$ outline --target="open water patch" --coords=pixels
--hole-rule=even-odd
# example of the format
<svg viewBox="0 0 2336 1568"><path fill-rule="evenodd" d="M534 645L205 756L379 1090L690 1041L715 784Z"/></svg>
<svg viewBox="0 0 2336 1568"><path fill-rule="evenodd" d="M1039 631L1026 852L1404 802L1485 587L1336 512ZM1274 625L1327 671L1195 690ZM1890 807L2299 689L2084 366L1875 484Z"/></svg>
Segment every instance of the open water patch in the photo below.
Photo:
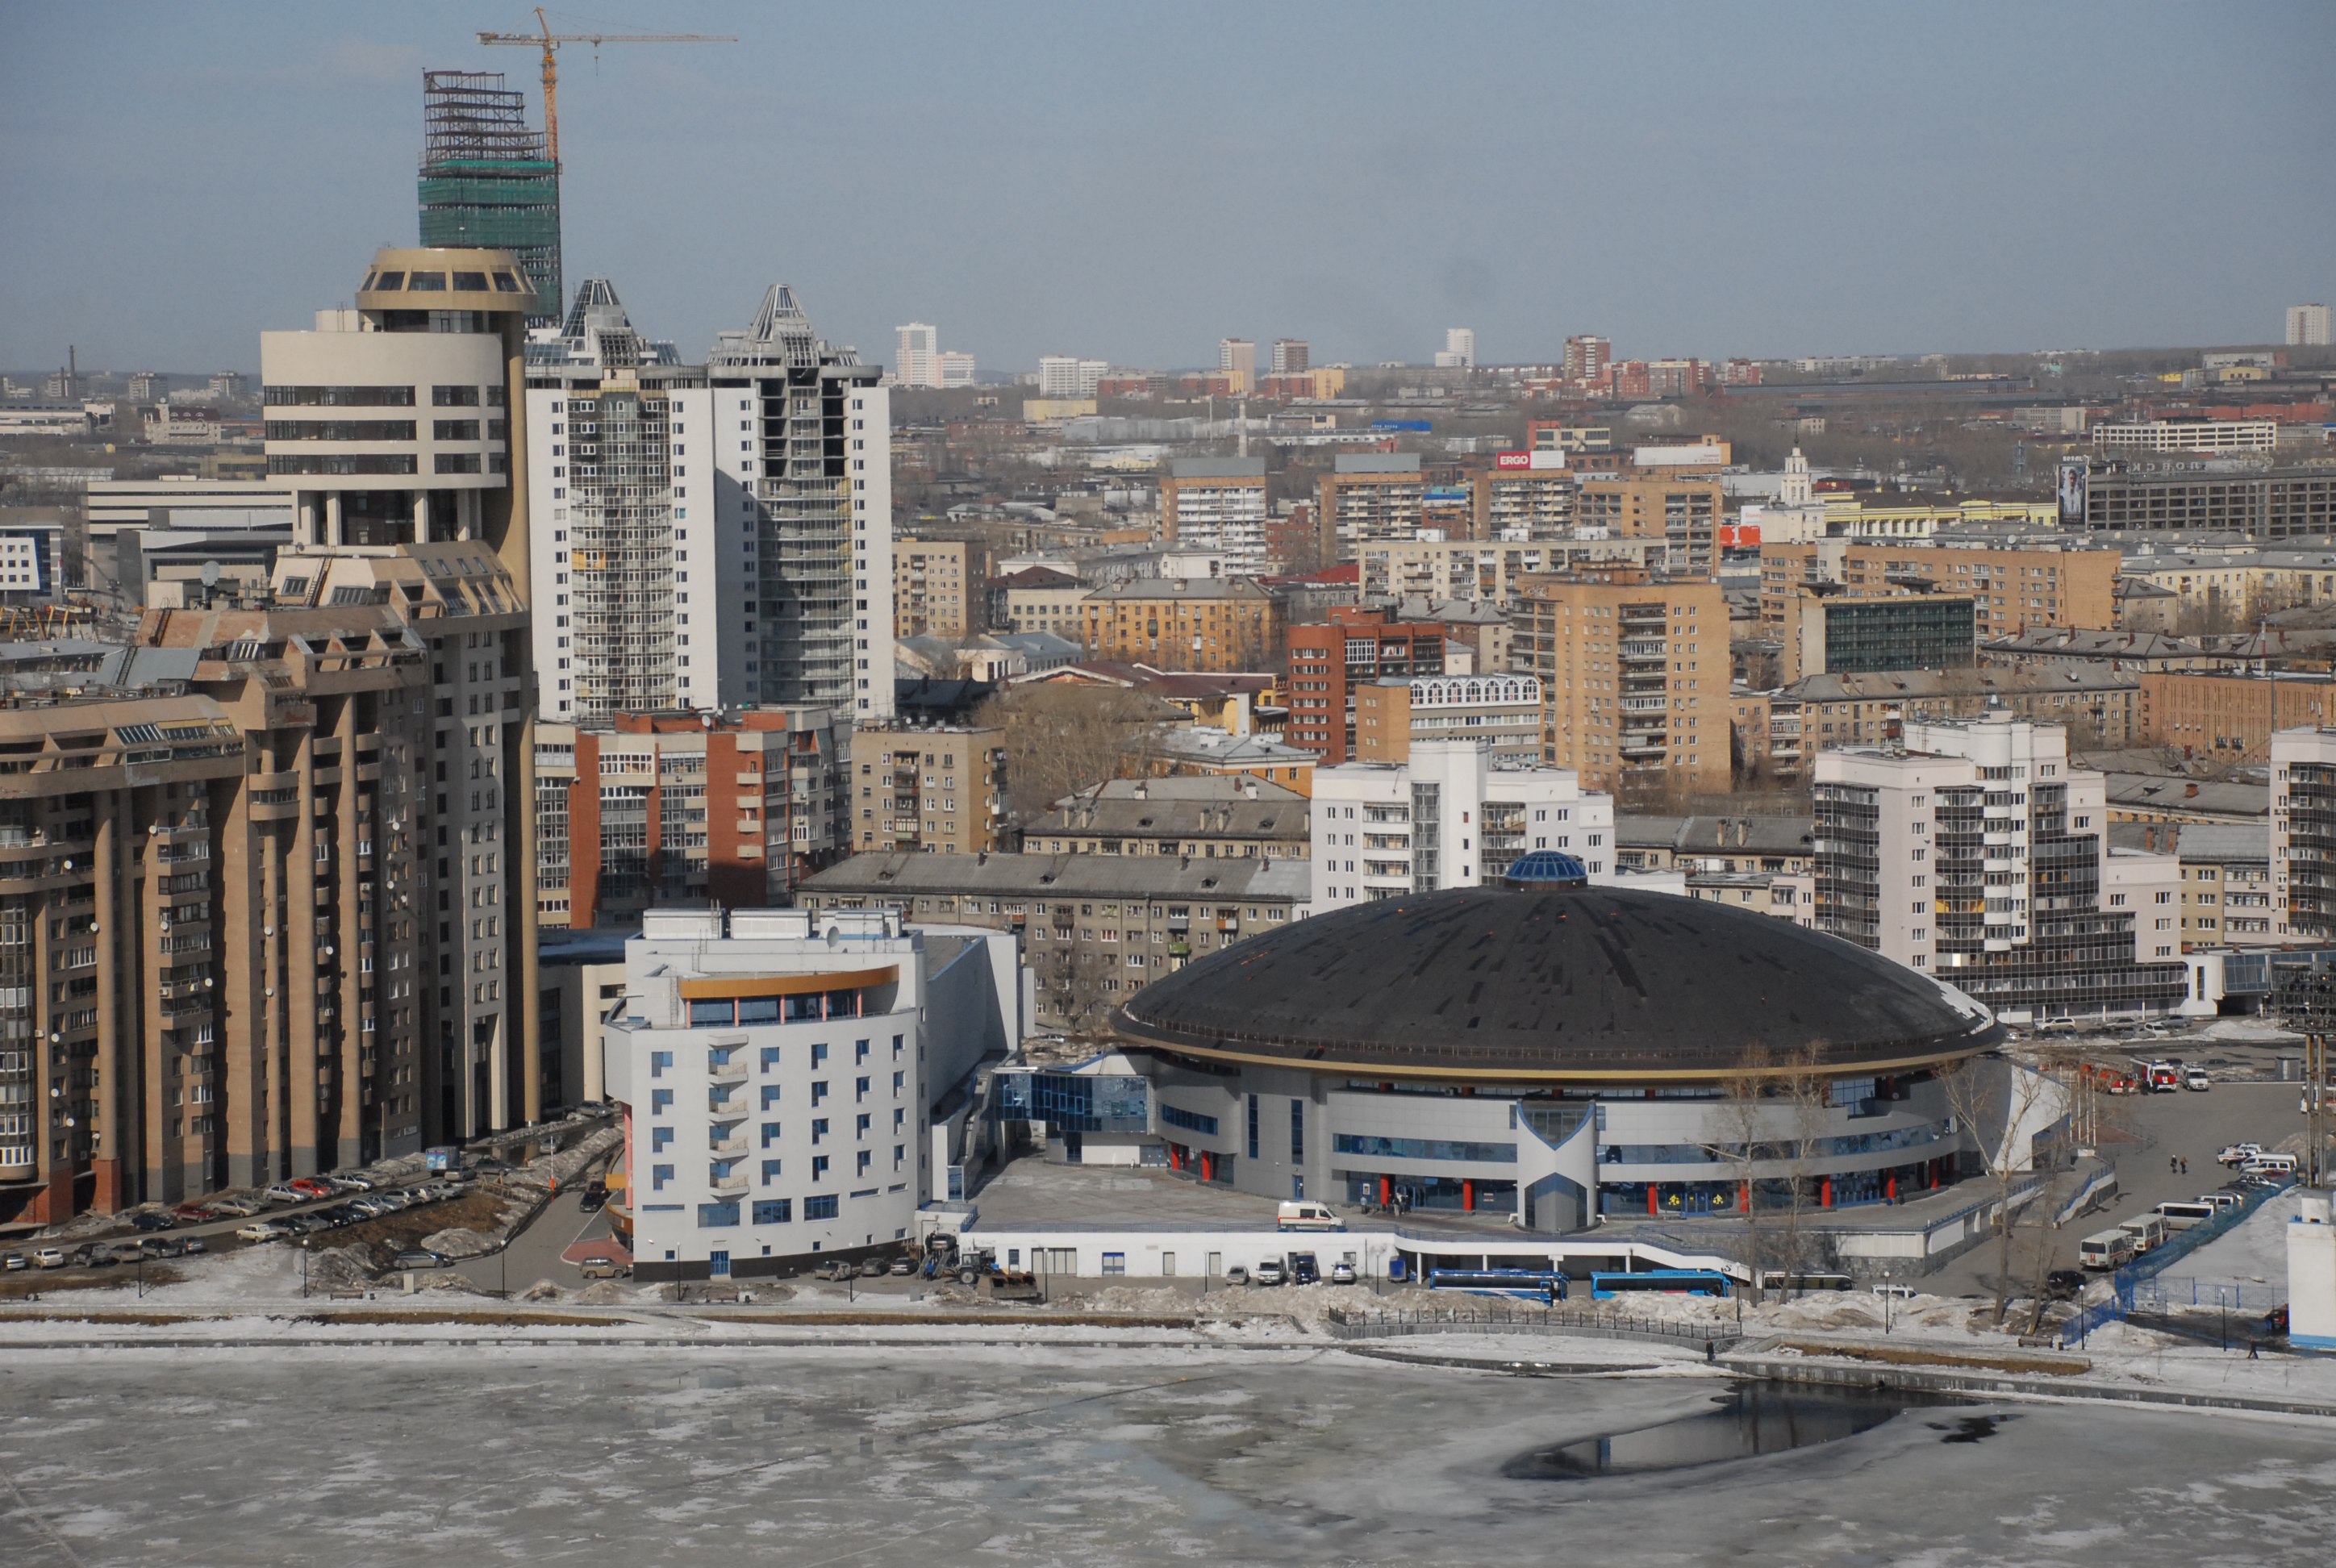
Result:
<svg viewBox="0 0 2336 1568"><path fill-rule="evenodd" d="M1511 1479L1569 1480L1643 1475L1714 1465L1842 1441L1873 1429L1913 1408L1965 1406L1961 1398L1914 1391L1819 1388L1744 1382L1714 1398L1710 1409L1661 1422L1528 1451L1505 1463L1501 1473ZM1928 1423L1946 1443L1976 1443L1994 1435L2010 1414L1978 1414Z"/></svg>

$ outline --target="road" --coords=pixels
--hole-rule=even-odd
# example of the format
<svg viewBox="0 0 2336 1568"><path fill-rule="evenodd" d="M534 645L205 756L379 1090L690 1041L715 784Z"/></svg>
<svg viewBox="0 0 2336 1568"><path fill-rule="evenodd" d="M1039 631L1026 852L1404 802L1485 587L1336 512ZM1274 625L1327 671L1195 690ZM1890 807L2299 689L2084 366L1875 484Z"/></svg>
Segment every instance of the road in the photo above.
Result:
<svg viewBox="0 0 2336 1568"><path fill-rule="evenodd" d="M558 1193L501 1253L492 1253L448 1265L448 1271L460 1273L481 1290L522 1291L543 1279L570 1288L581 1282L575 1266L562 1261L561 1252L577 1240L608 1234L608 1221L605 1210L588 1215L582 1210L583 1187L579 1186Z"/></svg>
<svg viewBox="0 0 2336 1568"><path fill-rule="evenodd" d="M2219 1150L2233 1143L2252 1139L2269 1147L2303 1127L2296 1113L2297 1084L2269 1081L2217 1084L2211 1091L2139 1096L2110 1102L2137 1141L2102 1144L2100 1153L2116 1163L2119 1180L2119 1200L2107 1210L2097 1210L2056 1232L2051 1268L2074 1268L2081 1238L2153 1211L2161 1201L2189 1198L2220 1185L2231 1174L2214 1162ZM1940 1295L1992 1295L1998 1249L1986 1242L1920 1281L1919 1289ZM2169 1173L2168 1161L2176 1158L2188 1160L2187 1174Z"/></svg>

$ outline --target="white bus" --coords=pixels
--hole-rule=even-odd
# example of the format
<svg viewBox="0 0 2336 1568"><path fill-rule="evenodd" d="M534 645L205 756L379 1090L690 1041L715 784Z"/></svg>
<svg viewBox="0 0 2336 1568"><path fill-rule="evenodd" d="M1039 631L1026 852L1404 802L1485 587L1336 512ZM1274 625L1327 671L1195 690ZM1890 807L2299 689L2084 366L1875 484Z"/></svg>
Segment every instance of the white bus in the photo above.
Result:
<svg viewBox="0 0 2336 1568"><path fill-rule="evenodd" d="M2136 1254L2136 1240L2130 1232L2119 1228L2084 1238L2079 1243L2079 1263L2084 1269L2100 1271L2113 1270L2132 1260Z"/></svg>

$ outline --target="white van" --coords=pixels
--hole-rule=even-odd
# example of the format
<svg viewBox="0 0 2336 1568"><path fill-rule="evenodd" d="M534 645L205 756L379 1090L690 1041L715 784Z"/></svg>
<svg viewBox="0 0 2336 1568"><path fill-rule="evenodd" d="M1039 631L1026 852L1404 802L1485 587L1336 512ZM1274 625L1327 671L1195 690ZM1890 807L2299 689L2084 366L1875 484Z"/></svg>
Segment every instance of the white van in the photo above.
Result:
<svg viewBox="0 0 2336 1568"><path fill-rule="evenodd" d="M2164 1218L2156 1213L2121 1222L2118 1228L2134 1236L2136 1253L2145 1253L2165 1243L2168 1235L2168 1227Z"/></svg>
<svg viewBox="0 0 2336 1568"><path fill-rule="evenodd" d="M2156 1213L2164 1222L2167 1229L2178 1232L2212 1220L2219 1211L2211 1202L2198 1201L2167 1201L2157 1205Z"/></svg>
<svg viewBox="0 0 2336 1568"><path fill-rule="evenodd" d="M1343 1221L1325 1204L1305 1201L1281 1202L1278 1206L1277 1227L1282 1231L1338 1231L1346 1229Z"/></svg>
<svg viewBox="0 0 2336 1568"><path fill-rule="evenodd" d="M2084 1269L2099 1271L2113 1270L2132 1260L2136 1253L2136 1240L2130 1232L2120 1229L2099 1232L2079 1242L2079 1262Z"/></svg>
<svg viewBox="0 0 2336 1568"><path fill-rule="evenodd" d="M2292 1154L2260 1153L2246 1159L2239 1167L2244 1174L2258 1175L2293 1175L2298 1168L2298 1158Z"/></svg>

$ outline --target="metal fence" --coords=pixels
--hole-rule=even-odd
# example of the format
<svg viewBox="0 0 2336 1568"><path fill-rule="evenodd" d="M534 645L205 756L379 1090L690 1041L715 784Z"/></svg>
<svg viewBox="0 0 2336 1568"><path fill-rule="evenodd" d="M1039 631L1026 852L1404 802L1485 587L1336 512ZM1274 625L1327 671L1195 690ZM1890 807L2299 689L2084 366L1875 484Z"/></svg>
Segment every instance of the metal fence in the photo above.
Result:
<svg viewBox="0 0 2336 1568"><path fill-rule="evenodd" d="M2111 1289L2104 1299L2092 1302L2062 1325L2059 1337L2062 1347L2079 1342L2091 1332L2134 1311L2138 1298L2144 1310L2163 1310L2168 1305L2180 1305L2183 1285L2164 1279L2166 1271L2175 1262L2241 1224L2269 1202L2292 1189L2284 1183L2277 1187L2258 1190L2210 1221L2173 1234L2167 1242L2121 1268L2110 1277ZM2284 1287L2267 1284L2254 1287L2258 1292L2285 1300ZM2228 1281L2203 1281L2210 1292L2217 1284L2234 1290ZM2185 1275L2182 1282L2194 1287L2199 1282ZM2216 1304L2211 1293L2199 1305ZM2253 1308L2256 1298L2249 1298L2248 1307ZM2278 1300L2265 1301L2265 1310ZM2234 1296L2229 1304L2239 1305Z"/></svg>
<svg viewBox="0 0 2336 1568"><path fill-rule="evenodd" d="M1333 1339L1356 1339L1456 1333L1503 1334L1558 1334L1678 1343L1729 1345L1742 1337L1737 1323L1681 1321L1594 1309L1542 1309L1488 1302L1465 1308L1426 1309L1406 1311L1363 1312L1332 1308L1325 1324Z"/></svg>

